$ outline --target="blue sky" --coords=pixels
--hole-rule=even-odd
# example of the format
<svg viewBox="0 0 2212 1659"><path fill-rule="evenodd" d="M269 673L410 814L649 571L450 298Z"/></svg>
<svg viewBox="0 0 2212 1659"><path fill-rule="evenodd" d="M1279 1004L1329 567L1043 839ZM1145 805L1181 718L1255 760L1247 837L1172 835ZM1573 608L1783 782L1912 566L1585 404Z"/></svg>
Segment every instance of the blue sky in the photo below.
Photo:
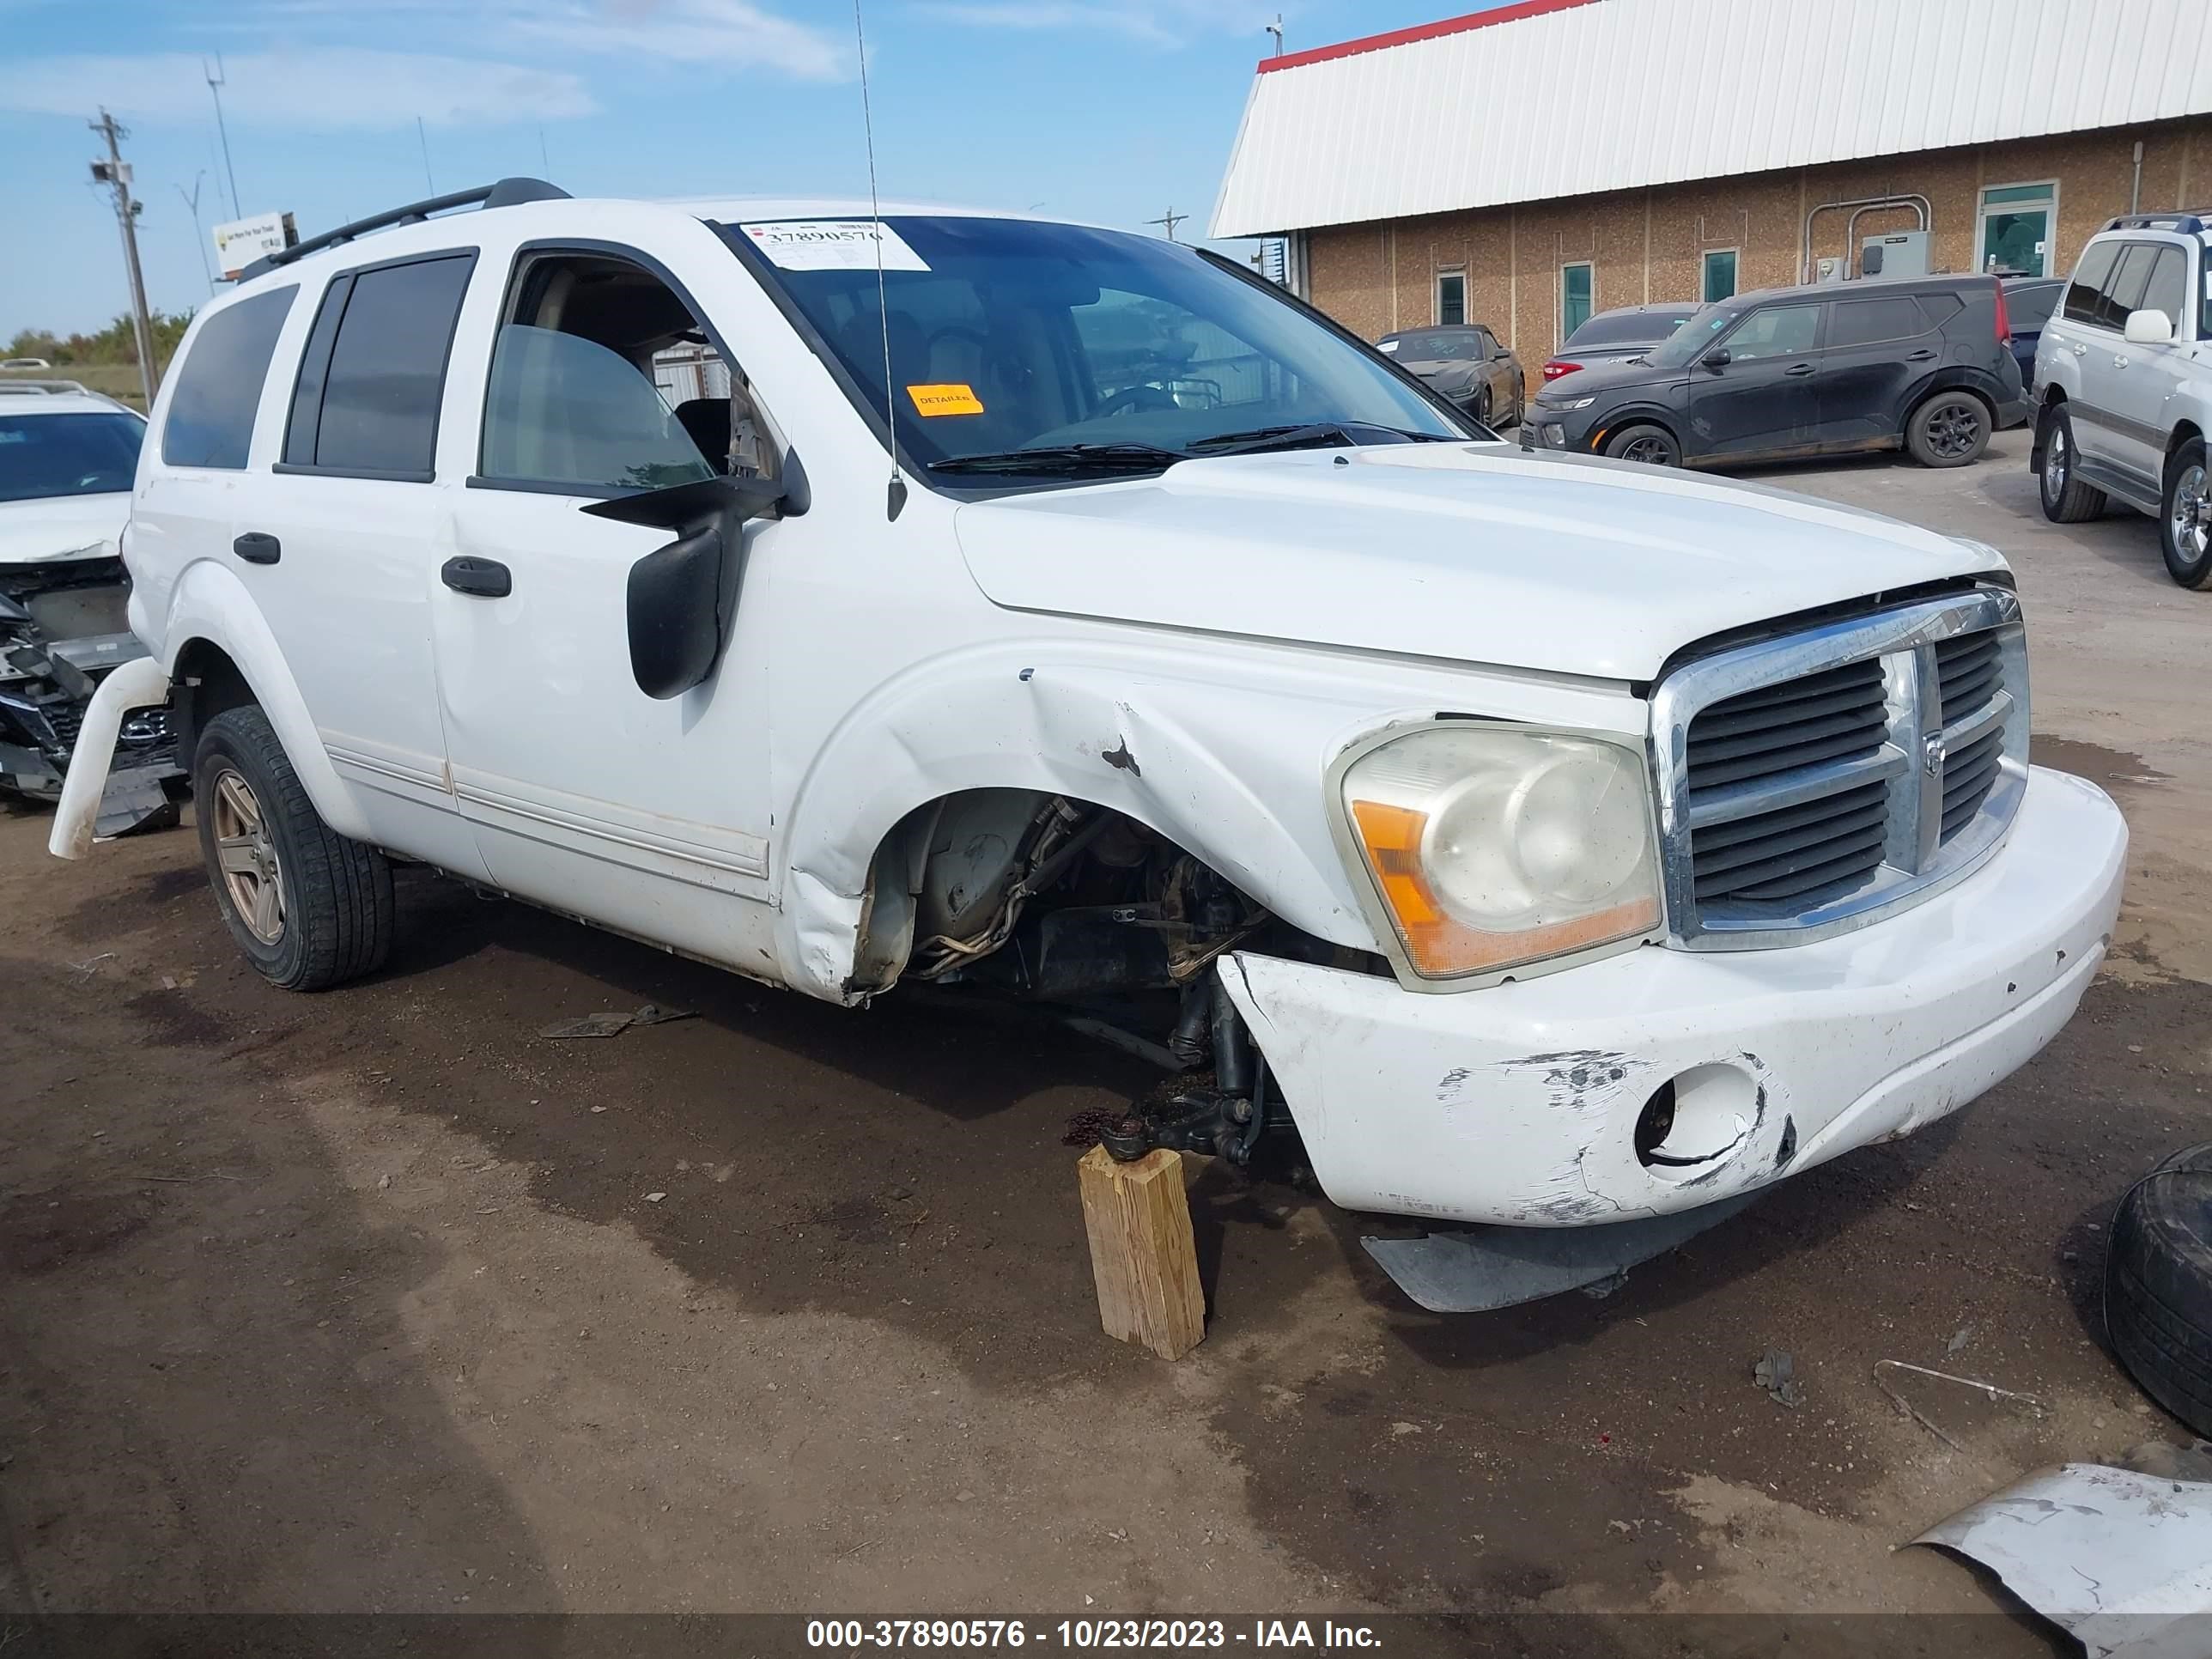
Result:
<svg viewBox="0 0 2212 1659"><path fill-rule="evenodd" d="M98 141L85 125L104 101L130 129L150 301L166 310L193 306L208 290L185 196L198 182L202 229L234 216L202 59L223 55L225 114L243 210L292 210L303 234L428 193L416 117L427 133L430 177L445 191L511 173L544 174L577 195L866 191L850 0L0 0L0 211L12 232L0 273L0 343L22 327L94 328L125 308L126 289L113 214L87 167ZM880 182L885 194L1025 209L1135 228L1171 207L1195 216L1184 240L1203 232L1269 21L1281 12L1291 51L1482 8L1479 0L865 0Z"/></svg>

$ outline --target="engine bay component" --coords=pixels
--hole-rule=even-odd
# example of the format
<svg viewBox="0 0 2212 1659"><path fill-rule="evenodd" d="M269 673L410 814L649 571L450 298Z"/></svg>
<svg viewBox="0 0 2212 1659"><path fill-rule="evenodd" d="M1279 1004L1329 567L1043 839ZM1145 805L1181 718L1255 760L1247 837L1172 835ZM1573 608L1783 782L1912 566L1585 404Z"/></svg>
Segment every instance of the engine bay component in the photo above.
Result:
<svg viewBox="0 0 2212 1659"><path fill-rule="evenodd" d="M0 791L41 803L58 800L86 708L98 684L118 665L145 656L145 648L129 630L126 612L130 580L120 558L97 558L0 566ZM172 812L170 790L183 774L167 708L150 707L125 714L95 829L97 835L115 835Z"/></svg>

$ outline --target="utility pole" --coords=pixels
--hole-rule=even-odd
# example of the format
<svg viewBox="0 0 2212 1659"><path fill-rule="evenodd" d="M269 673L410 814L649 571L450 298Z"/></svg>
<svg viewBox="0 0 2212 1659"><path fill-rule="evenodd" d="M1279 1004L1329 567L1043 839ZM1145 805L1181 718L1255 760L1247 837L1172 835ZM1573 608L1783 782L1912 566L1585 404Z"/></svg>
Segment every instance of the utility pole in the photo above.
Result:
<svg viewBox="0 0 2212 1659"><path fill-rule="evenodd" d="M95 158L91 165L94 179L112 186L131 292L133 325L144 396L150 411L157 384L153 347L154 338L135 231L135 218L139 204L132 200L131 168L121 160L118 140L125 132L103 106L99 120L87 124L106 139L107 158Z"/></svg>
<svg viewBox="0 0 2212 1659"><path fill-rule="evenodd" d="M1172 242L1176 240L1176 229L1180 223L1187 222L1190 216L1177 214L1171 206L1163 216L1143 222L1164 227L1168 239Z"/></svg>
<svg viewBox="0 0 2212 1659"><path fill-rule="evenodd" d="M192 190L187 194L181 185L172 185L186 202L192 222L194 239L210 294L216 291L216 279L209 259L207 240L202 236L198 205L202 185L205 177L205 169L200 169L196 174Z"/></svg>
<svg viewBox="0 0 2212 1659"><path fill-rule="evenodd" d="M240 200L222 111L219 89L228 82L218 52L214 69L209 70L204 58L203 61L204 72L213 99L227 176L228 179L233 218L242 217L242 206Z"/></svg>

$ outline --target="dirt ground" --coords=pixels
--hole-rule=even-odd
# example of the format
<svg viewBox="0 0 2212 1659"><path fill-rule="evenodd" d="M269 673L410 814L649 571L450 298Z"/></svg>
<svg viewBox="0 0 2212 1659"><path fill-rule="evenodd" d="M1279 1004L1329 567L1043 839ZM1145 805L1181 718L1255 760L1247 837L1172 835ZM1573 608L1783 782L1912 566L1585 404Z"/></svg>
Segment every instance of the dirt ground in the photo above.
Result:
<svg viewBox="0 0 2212 1659"><path fill-rule="evenodd" d="M853 1014L769 991L416 872L403 876L404 944L374 982L312 999L266 989L222 932L188 832L128 838L74 866L45 857L43 815L0 823L0 1610L931 1611L1968 1613L1945 1652L2060 1651L1965 1565L1900 1542L2029 1468L2173 1434L2100 1346L2101 1222L2130 1178L2176 1146L2212 1135L2212 769L2200 703L2211 599L2169 585L2147 519L2046 526L2014 433L1978 468L1938 474L1881 461L1765 477L1998 544L2019 568L2033 632L2038 758L2094 777L2123 802L2136 838L2117 955L2048 1054L1936 1131L1812 1170L1601 1301L1577 1296L1485 1318L1419 1312L1365 1259L1360 1221L1292 1187L1204 1168L1192 1190L1212 1305L1208 1340L1171 1366L1105 1340L1097 1328L1066 1124L1152 1081L1139 1064L1044 1023L892 1004ZM1964 1450L1895 1412L1871 1375L1884 1358L1970 1374L2047 1401L2040 1413L1924 1379L1910 1395ZM699 1015L599 1042L541 1040L549 1022L653 1000ZM1795 1354L1804 1403L1785 1409L1751 1381L1768 1346Z"/></svg>

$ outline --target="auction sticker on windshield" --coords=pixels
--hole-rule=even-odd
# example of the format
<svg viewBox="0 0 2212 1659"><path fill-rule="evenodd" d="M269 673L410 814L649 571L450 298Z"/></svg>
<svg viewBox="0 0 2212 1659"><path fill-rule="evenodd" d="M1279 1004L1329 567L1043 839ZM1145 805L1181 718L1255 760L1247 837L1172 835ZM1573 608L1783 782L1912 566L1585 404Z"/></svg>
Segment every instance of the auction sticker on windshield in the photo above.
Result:
<svg viewBox="0 0 2212 1659"><path fill-rule="evenodd" d="M920 415L926 416L981 414L985 412L983 405L968 384L949 383L945 384L908 385L907 389Z"/></svg>
<svg viewBox="0 0 2212 1659"><path fill-rule="evenodd" d="M740 228L771 262L782 269L798 270L876 269L878 242L884 270L927 272L930 268L890 225L866 221L789 221L742 224Z"/></svg>

